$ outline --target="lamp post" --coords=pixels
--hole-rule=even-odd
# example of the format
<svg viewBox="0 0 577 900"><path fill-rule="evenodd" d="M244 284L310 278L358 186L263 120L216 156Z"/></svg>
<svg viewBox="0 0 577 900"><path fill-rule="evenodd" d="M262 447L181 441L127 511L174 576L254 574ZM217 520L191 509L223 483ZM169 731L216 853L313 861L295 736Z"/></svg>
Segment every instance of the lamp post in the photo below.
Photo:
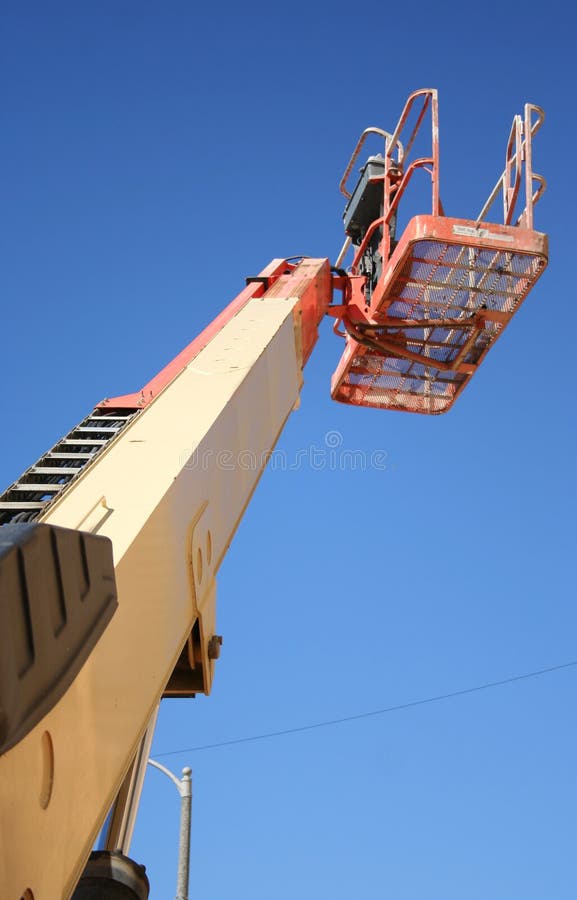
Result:
<svg viewBox="0 0 577 900"><path fill-rule="evenodd" d="M163 772L175 785L179 793L181 802L178 868L177 881L176 900L188 900L189 872L190 846L191 816L192 795L191 768L186 766L182 770L182 776L179 780L170 770L155 760L149 759L148 764Z"/></svg>

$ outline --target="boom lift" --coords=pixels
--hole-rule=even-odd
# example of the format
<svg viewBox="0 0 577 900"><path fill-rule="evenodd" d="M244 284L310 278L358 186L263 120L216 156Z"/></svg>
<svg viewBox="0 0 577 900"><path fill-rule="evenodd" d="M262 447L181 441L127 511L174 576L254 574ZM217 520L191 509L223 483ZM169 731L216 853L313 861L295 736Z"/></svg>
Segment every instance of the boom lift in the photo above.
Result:
<svg viewBox="0 0 577 900"><path fill-rule="evenodd" d="M358 141L340 185L348 201L344 216L347 239L334 268L327 259L277 259L270 263L202 333L140 391L104 400L0 496L0 616L2 644L0 670L0 893L5 900L147 896L146 876L127 856L160 698L209 693L220 648L215 612L216 574L287 417L299 402L303 368L317 342L319 322L328 314L347 343L331 384L332 397L344 403L433 414L450 409L547 264L547 237L533 230L533 208L546 184L532 169L532 138L544 120L542 110L530 104L515 118L507 146L505 170L476 221L445 217L439 194L438 99L435 90L421 90L410 96L393 133L369 127ZM401 200L418 169L430 174L433 209L410 219L397 241L396 230ZM352 193L347 188L349 177L367 137L376 134L384 143L383 153L369 158ZM431 122L431 150L412 160L411 151L427 117ZM488 211L501 193L504 206L503 223L486 223ZM100 832L101 848L81 876ZM342 268L351 245L355 251L349 268ZM526 196L522 211L515 213L520 193Z"/></svg>

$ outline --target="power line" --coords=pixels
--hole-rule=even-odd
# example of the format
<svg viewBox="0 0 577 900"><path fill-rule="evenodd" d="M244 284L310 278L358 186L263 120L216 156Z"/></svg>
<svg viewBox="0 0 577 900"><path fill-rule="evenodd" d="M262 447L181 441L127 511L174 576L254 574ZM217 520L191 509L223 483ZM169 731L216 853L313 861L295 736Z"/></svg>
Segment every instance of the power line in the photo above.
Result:
<svg viewBox="0 0 577 900"><path fill-rule="evenodd" d="M333 719L320 721L310 724L248 736L218 742L159 753L155 753L155 757L160 757L215 749L244 743L260 741L337 725L425 705L511 684L577 666L576 660L554 666L521 674L497 681L488 682L468 688L390 706L365 712Z"/></svg>

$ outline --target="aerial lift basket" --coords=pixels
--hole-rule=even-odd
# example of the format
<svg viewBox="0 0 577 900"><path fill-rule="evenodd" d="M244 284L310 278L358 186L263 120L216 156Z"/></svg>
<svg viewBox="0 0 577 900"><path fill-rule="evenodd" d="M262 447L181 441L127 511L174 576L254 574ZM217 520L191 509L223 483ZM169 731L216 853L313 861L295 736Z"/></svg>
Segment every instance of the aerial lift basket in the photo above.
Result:
<svg viewBox="0 0 577 900"><path fill-rule="evenodd" d="M344 304L333 311L336 332L346 337L346 347L332 381L332 398L348 404L432 414L443 413L451 407L547 265L547 237L533 230L533 208L546 186L543 178L532 171L532 139L544 120L543 110L527 103L523 117L515 115L507 147L505 169L476 221L445 217L439 195L438 100L435 90L422 90L410 96L393 135L371 127L359 139L340 186L348 201L344 218L348 238L336 264L339 268L351 243L356 247L347 281L348 291ZM397 243L395 231L399 202L417 168L430 173L432 189L432 214L412 217ZM375 132L385 139L385 156L370 157L352 194L347 191L346 182L367 136ZM410 151L427 112L431 119L431 154L408 162ZM499 194L503 194L503 224L486 223L486 216ZM400 139L406 133L409 116L417 119L404 147ZM517 203L521 190L525 197L524 209L516 215Z"/></svg>

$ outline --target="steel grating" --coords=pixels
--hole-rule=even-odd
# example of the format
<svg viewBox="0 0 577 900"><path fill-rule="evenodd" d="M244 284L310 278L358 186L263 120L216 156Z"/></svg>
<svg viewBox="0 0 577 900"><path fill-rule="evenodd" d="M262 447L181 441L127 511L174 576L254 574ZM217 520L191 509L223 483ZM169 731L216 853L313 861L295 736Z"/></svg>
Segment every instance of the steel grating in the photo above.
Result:
<svg viewBox="0 0 577 900"><path fill-rule="evenodd" d="M333 381L333 398L349 404L434 414L448 410L472 376L482 359L519 307L546 265L546 237L539 233L506 226L487 226L460 220L423 216L412 220L390 261L383 279L384 288L373 312L371 325L359 325L354 337L349 337L343 358Z"/></svg>

